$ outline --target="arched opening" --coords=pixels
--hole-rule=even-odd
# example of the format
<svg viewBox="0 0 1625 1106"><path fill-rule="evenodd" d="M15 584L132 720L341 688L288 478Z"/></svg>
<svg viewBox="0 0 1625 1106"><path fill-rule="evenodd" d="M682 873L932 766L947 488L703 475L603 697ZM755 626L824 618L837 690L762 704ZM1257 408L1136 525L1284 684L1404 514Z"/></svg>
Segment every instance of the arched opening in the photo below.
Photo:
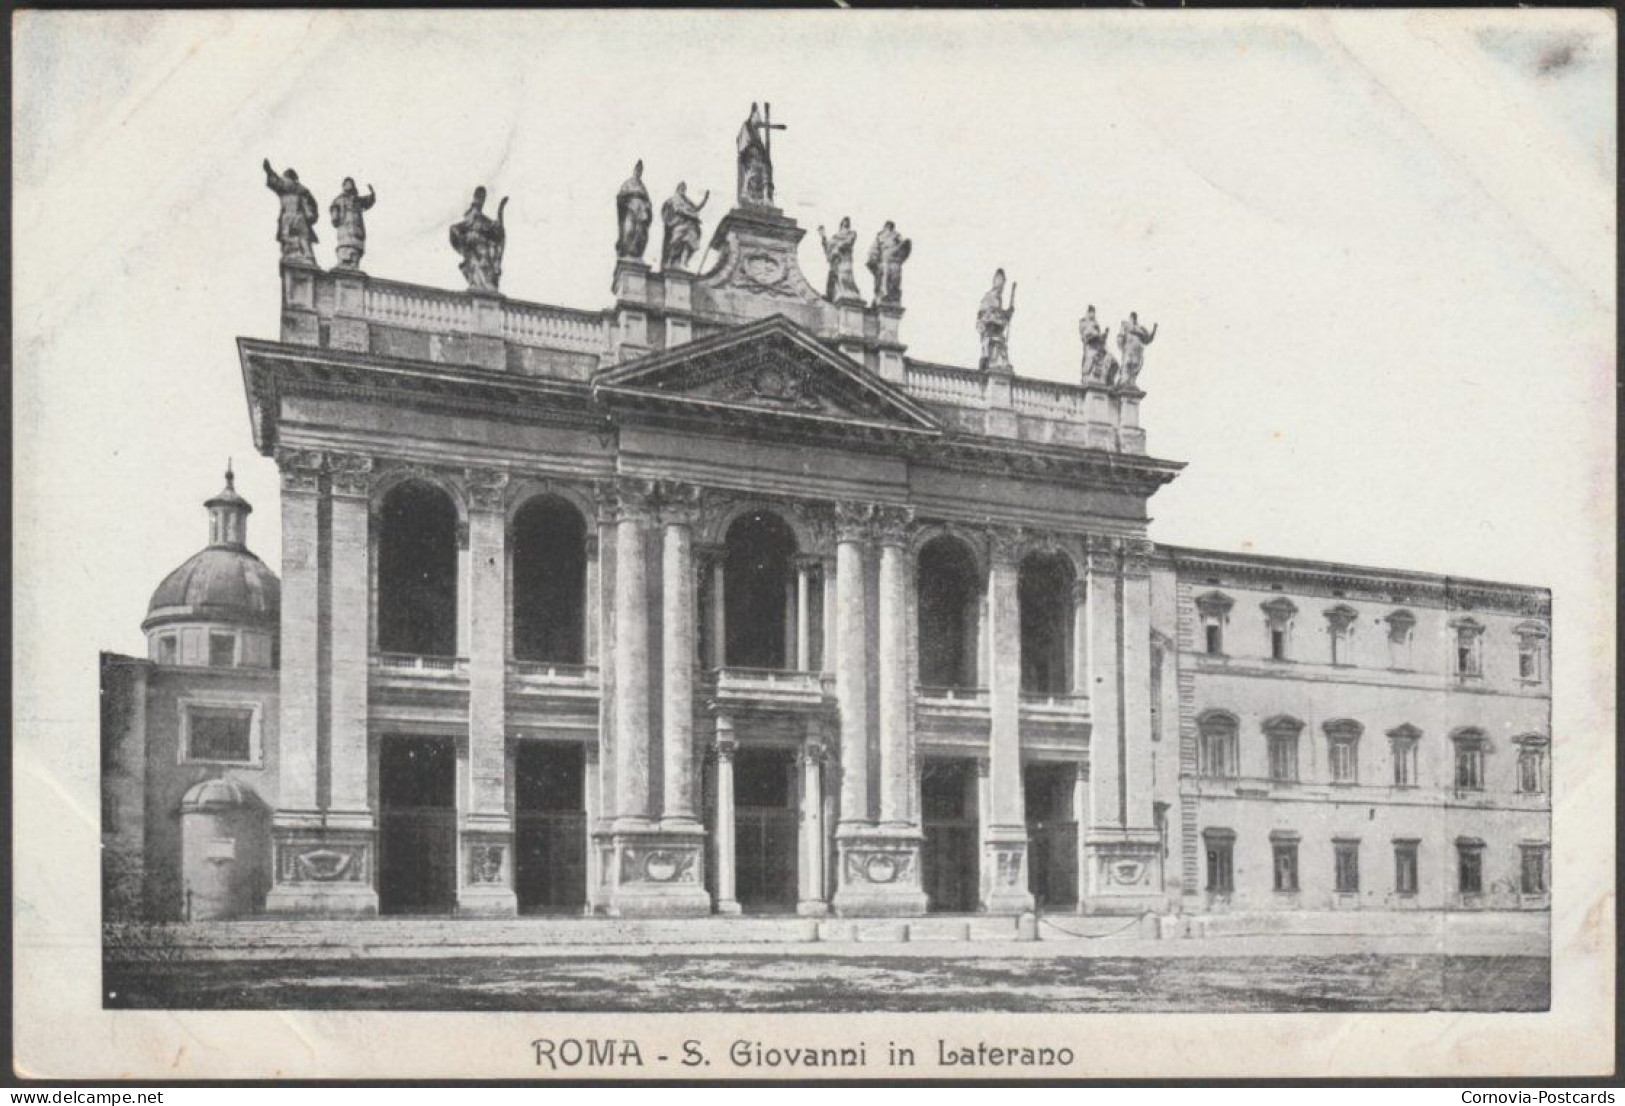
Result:
<svg viewBox="0 0 1625 1106"><path fill-rule="evenodd" d="M977 686L977 650L981 588L975 558L963 542L946 534L930 540L920 551L918 563L917 598L920 686L930 688L969 688Z"/></svg>
<svg viewBox="0 0 1625 1106"><path fill-rule="evenodd" d="M586 548L586 522L574 505L555 497L537 497L526 502L514 517L512 553L513 650L516 659L574 666L584 663Z"/></svg>
<svg viewBox="0 0 1625 1106"><path fill-rule="evenodd" d="M724 580L726 648L724 664L733 667L788 669L795 652L790 636L794 626L790 613L795 603L793 558L798 548L793 532L779 517L765 510L745 514L731 524L725 539L726 554Z"/></svg>
<svg viewBox="0 0 1625 1106"><path fill-rule="evenodd" d="M458 514L449 494L427 482L409 481L394 487L385 497L381 511L378 574L378 610L379 648L385 652L432 656L455 656L457 639Z"/></svg>
<svg viewBox="0 0 1625 1106"><path fill-rule="evenodd" d="M1022 691L1034 694L1067 694L1071 689L1071 664L1073 601L1072 597L1073 573L1070 563L1064 556L1054 553L1032 553L1023 560L1019 574L1019 590L1022 673Z"/></svg>

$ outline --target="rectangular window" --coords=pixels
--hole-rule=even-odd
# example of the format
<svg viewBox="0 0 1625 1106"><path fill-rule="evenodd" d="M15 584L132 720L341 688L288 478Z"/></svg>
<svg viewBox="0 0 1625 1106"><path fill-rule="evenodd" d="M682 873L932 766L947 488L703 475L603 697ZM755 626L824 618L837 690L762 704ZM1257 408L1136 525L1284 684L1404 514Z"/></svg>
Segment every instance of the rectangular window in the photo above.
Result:
<svg viewBox="0 0 1625 1106"><path fill-rule="evenodd" d="M236 642L236 636L232 634L213 633L209 634L209 667L231 667L235 665Z"/></svg>
<svg viewBox="0 0 1625 1106"><path fill-rule="evenodd" d="M1482 845L1458 844L1458 890L1462 895L1482 893L1483 876Z"/></svg>
<svg viewBox="0 0 1625 1106"><path fill-rule="evenodd" d="M1351 841L1334 843L1335 890L1340 893L1357 893L1359 889L1359 868L1358 843Z"/></svg>
<svg viewBox="0 0 1625 1106"><path fill-rule="evenodd" d="M1534 680L1536 676L1536 670L1535 659L1531 651L1525 650L1520 652L1518 662L1520 679Z"/></svg>
<svg viewBox="0 0 1625 1106"><path fill-rule="evenodd" d="M1206 653L1214 655L1223 654L1222 629L1217 623L1210 623L1205 626Z"/></svg>
<svg viewBox="0 0 1625 1106"><path fill-rule="evenodd" d="M1233 840L1210 836L1206 840L1207 866L1207 881L1206 890L1211 893L1228 894L1233 893Z"/></svg>
<svg viewBox="0 0 1625 1106"><path fill-rule="evenodd" d="M1284 629L1272 628L1270 632L1271 652L1271 658L1275 660L1286 660L1286 633Z"/></svg>
<svg viewBox="0 0 1625 1106"><path fill-rule="evenodd" d="M1332 742L1330 746L1330 759L1332 782L1349 784L1357 782L1357 767L1356 742L1344 740Z"/></svg>
<svg viewBox="0 0 1625 1106"><path fill-rule="evenodd" d="M1518 761L1519 781L1519 791L1526 793L1540 793L1544 791L1543 754L1538 748L1526 748L1520 752Z"/></svg>
<svg viewBox="0 0 1625 1106"><path fill-rule="evenodd" d="M1335 665L1343 664L1347 662L1344 636L1342 632L1334 630L1330 633L1331 663Z"/></svg>
<svg viewBox="0 0 1625 1106"><path fill-rule="evenodd" d="M178 645L177 638L171 634L158 638L158 661L162 664L175 665L178 661Z"/></svg>
<svg viewBox="0 0 1625 1106"><path fill-rule="evenodd" d="M190 707L187 713L188 725L186 759L248 763L253 761L252 735L253 721L253 709Z"/></svg>
<svg viewBox="0 0 1625 1106"><path fill-rule="evenodd" d="M1477 742L1459 742L1456 751L1456 789L1463 791L1476 791L1483 790L1483 749Z"/></svg>
<svg viewBox="0 0 1625 1106"><path fill-rule="evenodd" d="M1537 895L1547 893L1549 888L1547 876L1548 866L1548 849L1544 846L1527 846L1521 846L1521 890L1524 895Z"/></svg>
<svg viewBox="0 0 1625 1106"><path fill-rule="evenodd" d="M1411 841L1395 841L1394 846L1395 868L1395 893L1402 895L1413 895L1417 893L1419 885L1418 870L1418 843Z"/></svg>
<svg viewBox="0 0 1625 1106"><path fill-rule="evenodd" d="M1298 781L1297 739L1295 736L1274 736L1269 739L1270 774L1273 781L1289 783Z"/></svg>
<svg viewBox="0 0 1625 1106"><path fill-rule="evenodd" d="M1274 889L1279 892L1295 892L1299 890L1298 875L1298 846L1296 842L1278 842L1273 843L1274 867Z"/></svg>
<svg viewBox="0 0 1625 1106"><path fill-rule="evenodd" d="M1394 769L1394 787L1414 787L1417 783L1417 741L1408 739L1395 741L1392 746Z"/></svg>
<svg viewBox="0 0 1625 1106"><path fill-rule="evenodd" d="M1229 779L1237 777L1237 738L1232 732L1213 732L1201 734L1202 775L1210 778Z"/></svg>

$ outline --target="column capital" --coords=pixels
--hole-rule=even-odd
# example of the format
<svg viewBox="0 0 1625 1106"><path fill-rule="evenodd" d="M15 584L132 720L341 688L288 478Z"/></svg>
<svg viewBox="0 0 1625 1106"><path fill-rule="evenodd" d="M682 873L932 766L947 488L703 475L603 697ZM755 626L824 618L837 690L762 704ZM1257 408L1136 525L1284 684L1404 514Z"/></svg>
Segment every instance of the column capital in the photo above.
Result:
<svg viewBox="0 0 1625 1106"><path fill-rule="evenodd" d="M834 523L837 541L842 543L853 542L864 542L870 537L876 507L871 503L860 501L842 501L835 502L834 511Z"/></svg>
<svg viewBox="0 0 1625 1106"><path fill-rule="evenodd" d="M976 758L976 769L978 777L984 779L989 777L990 773L990 758L986 757Z"/></svg>
<svg viewBox="0 0 1625 1106"><path fill-rule="evenodd" d="M1150 573L1150 558L1152 550L1152 542L1142 538L1124 539L1122 547L1123 571L1126 576L1138 578L1148 577Z"/></svg>
<svg viewBox="0 0 1625 1106"><path fill-rule="evenodd" d="M511 478L506 471L498 469L469 467L464 471L464 482L468 495L470 509L486 511L501 511L505 508L507 489Z"/></svg>
<svg viewBox="0 0 1625 1106"><path fill-rule="evenodd" d="M915 516L913 508L905 506L884 505L876 507L874 514L874 531L877 541L883 546L891 546L900 547L906 544Z"/></svg>
<svg viewBox="0 0 1625 1106"><path fill-rule="evenodd" d="M692 526L699 520L703 491L699 486L676 481L661 480L656 487L656 496L660 521L667 526Z"/></svg>
<svg viewBox="0 0 1625 1106"><path fill-rule="evenodd" d="M816 767L822 765L826 759L824 747L820 744L810 743L801 746L801 755L803 763L809 767Z"/></svg>
<svg viewBox="0 0 1625 1106"><path fill-rule="evenodd" d="M826 558L818 554L808 553L798 553L792 556L792 564L796 569L806 571L821 571L825 564Z"/></svg>
<svg viewBox="0 0 1625 1106"><path fill-rule="evenodd" d="M986 530L990 564L996 567L1014 568L1019 561L1021 546L1025 536L1021 528L1015 526L999 525L989 525Z"/></svg>
<svg viewBox="0 0 1625 1106"><path fill-rule="evenodd" d="M326 462L322 451L296 449L278 446L275 451L275 460L280 472L283 493L318 494L320 490L320 479Z"/></svg>
<svg viewBox="0 0 1625 1106"><path fill-rule="evenodd" d="M653 519L657 506L656 481L640 478L618 478L613 486L616 521L648 522Z"/></svg>
<svg viewBox="0 0 1625 1106"><path fill-rule="evenodd" d="M732 761L737 750L738 744L731 734L725 738L719 735L714 745L715 754L719 761Z"/></svg>
<svg viewBox="0 0 1625 1106"><path fill-rule="evenodd" d="M370 455L354 453L328 452L326 456L326 465L330 481L329 485L333 496L364 499L370 496L375 462Z"/></svg>
<svg viewBox="0 0 1625 1106"><path fill-rule="evenodd" d="M1081 577L1074 580L1071 587L1071 595L1074 605L1081 605L1087 602L1089 588L1086 580Z"/></svg>

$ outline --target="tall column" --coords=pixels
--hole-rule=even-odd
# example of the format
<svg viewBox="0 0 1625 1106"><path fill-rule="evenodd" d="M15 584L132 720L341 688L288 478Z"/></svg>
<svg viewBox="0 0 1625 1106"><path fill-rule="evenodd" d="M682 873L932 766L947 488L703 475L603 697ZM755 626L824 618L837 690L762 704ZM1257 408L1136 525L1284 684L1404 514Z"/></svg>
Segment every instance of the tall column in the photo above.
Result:
<svg viewBox="0 0 1625 1106"><path fill-rule="evenodd" d="M837 512L837 631L839 654L837 673L837 699L840 728L841 796L840 827L858 827L871 822L868 806L868 697L867 618L865 557L870 515L870 505L841 503Z"/></svg>
<svg viewBox="0 0 1625 1106"><path fill-rule="evenodd" d="M1089 637L1088 586L1087 578L1074 581L1072 592L1072 627L1073 645L1071 691L1074 696L1087 696L1091 694L1089 683Z"/></svg>
<svg viewBox="0 0 1625 1106"><path fill-rule="evenodd" d="M819 564L818 558L800 555L796 560L796 641L795 658L797 671L808 672L812 670L811 607L811 579Z"/></svg>
<svg viewBox="0 0 1625 1106"><path fill-rule="evenodd" d="M596 820L589 831L600 838L599 845L607 849L617 803L614 738L616 707L615 651L616 633L614 591L617 535L616 506L613 483L605 481L594 484L594 494L597 510L596 525L598 561L598 586L596 590L600 647L598 657L599 673L598 743L600 799ZM611 863L601 867L612 868Z"/></svg>
<svg viewBox="0 0 1625 1106"><path fill-rule="evenodd" d="M822 786L823 752L821 744L810 742L802 747L802 763L800 809L800 853L798 914L820 916L828 913L824 877L825 865L824 850L825 830L823 812L823 790Z"/></svg>
<svg viewBox="0 0 1625 1106"><path fill-rule="evenodd" d="M600 638L602 633L600 543L596 535L589 535L585 540L585 585L583 659L588 666L600 663Z"/></svg>
<svg viewBox="0 0 1625 1106"><path fill-rule="evenodd" d="M1088 880L1088 858L1083 844L1089 823L1088 799L1089 769L1088 762L1080 761L1075 764L1072 800L1072 812L1077 834L1077 846L1075 852L1077 899L1076 910L1080 913L1084 912Z"/></svg>
<svg viewBox="0 0 1625 1106"><path fill-rule="evenodd" d="M587 832L585 836L585 867L587 878L585 913L590 915L598 912L604 907L603 890L605 879L602 860L604 852L594 838L593 830L602 816L601 758L597 743L589 743L584 746L583 806Z"/></svg>
<svg viewBox="0 0 1625 1106"><path fill-rule="evenodd" d="M736 748L731 716L719 714L716 720L717 728L715 748L716 760L716 805L715 846L717 865L714 882L716 890L715 911L720 914L739 914L741 908L736 898L735 803L733 765Z"/></svg>
<svg viewBox="0 0 1625 1106"><path fill-rule="evenodd" d="M360 829L372 828L372 816L369 809L368 718L370 576L369 567L369 502L373 462L371 456L330 454L328 458L331 499L329 607L330 720L328 821L351 820Z"/></svg>
<svg viewBox="0 0 1625 1106"><path fill-rule="evenodd" d="M885 826L902 827L910 823L909 692L907 649L906 572L905 544L913 512L903 509L885 509L878 515L876 533L880 548L878 588L879 657L880 821Z"/></svg>
<svg viewBox="0 0 1625 1106"><path fill-rule="evenodd" d="M693 735L693 671L695 660L694 572L691 553L691 528L697 516L698 489L684 485L670 485L662 488L663 554L662 558L663 758L663 780L662 829L701 831L694 804Z"/></svg>
<svg viewBox="0 0 1625 1106"><path fill-rule="evenodd" d="M276 459L281 472L282 576L280 616L279 719L279 784L277 822L315 817L317 809L319 706L319 524L322 454L278 448Z"/></svg>
<svg viewBox="0 0 1625 1106"><path fill-rule="evenodd" d="M711 562L711 607L710 611L712 655L710 661L712 669L720 669L726 666L726 602L725 587L726 547L715 547Z"/></svg>
<svg viewBox="0 0 1625 1106"><path fill-rule="evenodd" d="M836 561L834 557L824 556L820 563L820 589L823 615L822 619L820 648L821 652L821 667L824 674L832 676L837 672L838 642L837 626L838 622L838 601Z"/></svg>
<svg viewBox="0 0 1625 1106"><path fill-rule="evenodd" d="M991 859L989 824L992 807L990 784L990 763L988 757L979 757L975 763L977 776L975 780L978 840L978 888L979 902L986 903L993 889L995 873Z"/></svg>
<svg viewBox="0 0 1625 1106"><path fill-rule="evenodd" d="M646 828L650 819L650 696L648 599L645 527L650 518L650 488L628 480L617 487L615 594L616 627L615 642L616 691L614 736L617 792L615 812L616 830Z"/></svg>
<svg viewBox="0 0 1625 1106"><path fill-rule="evenodd" d="M1021 773L1020 696L1022 642L1020 628L1018 549L1019 533L999 527L990 533L990 561L988 607L990 621L989 672L990 731L989 780L990 811L987 823L987 850L983 858L990 874L984 905L990 912L1032 910L1033 902L1027 879L1027 842Z"/></svg>
<svg viewBox="0 0 1625 1106"><path fill-rule="evenodd" d="M1119 613L1121 583L1118 571L1118 558L1108 538L1091 539L1086 576L1088 638L1088 677L1091 723L1091 830L1120 830L1126 825L1125 794L1122 790L1120 744L1122 736Z"/></svg>
<svg viewBox="0 0 1625 1106"><path fill-rule="evenodd" d="M507 808L506 772L508 768L506 710L507 652L507 474L500 470L469 469L465 477L469 506L469 700L468 791L462 815L463 877L458 893L458 912L476 915L511 915L518 912L513 885L513 824Z"/></svg>

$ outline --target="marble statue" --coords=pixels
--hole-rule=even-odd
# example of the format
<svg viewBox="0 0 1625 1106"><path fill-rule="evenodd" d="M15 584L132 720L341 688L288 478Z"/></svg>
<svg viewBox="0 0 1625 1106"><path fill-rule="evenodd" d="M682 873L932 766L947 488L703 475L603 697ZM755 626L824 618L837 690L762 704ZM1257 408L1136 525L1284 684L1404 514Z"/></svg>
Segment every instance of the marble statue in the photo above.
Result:
<svg viewBox="0 0 1625 1106"><path fill-rule="evenodd" d="M1082 375L1084 384L1106 384L1115 383L1119 365L1110 352L1107 345L1109 328L1100 328L1095 308L1092 304L1087 306L1086 314L1079 320L1079 331L1083 346Z"/></svg>
<svg viewBox="0 0 1625 1106"><path fill-rule="evenodd" d="M320 213L312 193L300 183L297 171L291 168L279 175L266 158L262 163L266 176L267 187L280 196L280 209L276 237L281 246L283 263L315 265L316 261L312 247L317 240L315 227Z"/></svg>
<svg viewBox="0 0 1625 1106"><path fill-rule="evenodd" d="M861 300L861 293L855 282L853 253L857 234L852 230L850 217L843 217L836 233L832 236L826 235L823 225L818 228L829 265L825 296L832 302L843 299Z"/></svg>
<svg viewBox="0 0 1625 1106"><path fill-rule="evenodd" d="M1154 340L1157 329L1157 323L1147 330L1138 323L1137 312L1131 312L1128 320L1120 325L1118 342L1122 355L1122 372L1121 383L1126 387L1136 387L1137 378L1143 366L1144 347Z"/></svg>
<svg viewBox="0 0 1625 1106"><path fill-rule="evenodd" d="M646 248L649 229L653 214L651 200L642 180L643 164L640 158L635 164L632 176L622 184L617 195L617 214L619 231L616 246L617 257L641 261Z"/></svg>
<svg viewBox="0 0 1625 1106"><path fill-rule="evenodd" d="M336 255L339 269L358 270L366 246L366 228L363 214L376 203L375 189L369 183L369 193L364 196L359 194L353 178L347 177L342 182L340 194L330 203L330 219L337 232Z"/></svg>
<svg viewBox="0 0 1625 1106"><path fill-rule="evenodd" d="M771 105L752 103L749 115L742 125L737 138L737 197L739 205L772 206L774 201L774 186L771 156L771 131L787 129L771 122Z"/></svg>
<svg viewBox="0 0 1625 1106"><path fill-rule="evenodd" d="M662 214L665 230L661 253L662 270L685 271L689 260L700 250L701 236L701 221L699 215L709 198L708 190L697 205L690 200L686 191L686 182L679 182L675 194L663 203Z"/></svg>
<svg viewBox="0 0 1625 1106"><path fill-rule="evenodd" d="M505 197L499 203L497 217L493 220L483 212L487 189L479 185L462 220L449 228L450 245L462 256L460 267L471 291L496 292L499 287L505 243L504 211L509 198Z"/></svg>
<svg viewBox="0 0 1625 1106"><path fill-rule="evenodd" d="M901 280L902 266L911 256L911 240L903 238L897 233L894 222L887 220L876 237L868 254L867 267L874 278L875 288L875 303L880 304L899 304L901 300Z"/></svg>
<svg viewBox="0 0 1625 1106"><path fill-rule="evenodd" d="M1009 304L1005 304L1003 299L1006 277L1002 268L995 271L992 286L981 300L976 317L977 330L981 341L981 367L983 371L1011 371L1008 354L1008 340L1011 323L1016 305L1016 285L1011 284Z"/></svg>

